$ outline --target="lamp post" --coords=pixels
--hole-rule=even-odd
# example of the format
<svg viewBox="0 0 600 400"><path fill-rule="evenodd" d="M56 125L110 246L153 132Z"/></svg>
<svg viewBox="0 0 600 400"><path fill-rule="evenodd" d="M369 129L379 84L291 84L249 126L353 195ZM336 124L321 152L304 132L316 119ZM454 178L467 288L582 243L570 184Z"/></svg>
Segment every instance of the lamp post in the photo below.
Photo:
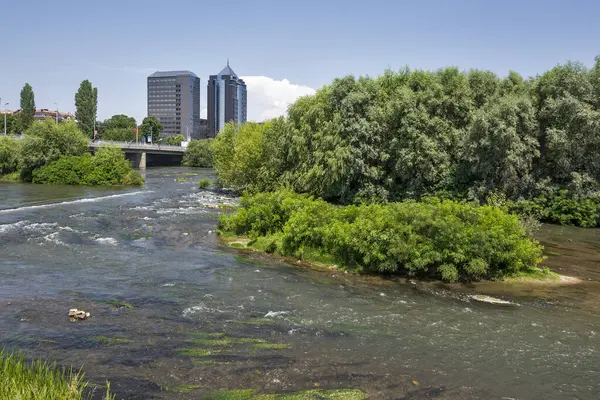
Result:
<svg viewBox="0 0 600 400"><path fill-rule="evenodd" d="M58 103L55 102L54 104L56 105L56 124L58 127Z"/></svg>
<svg viewBox="0 0 600 400"><path fill-rule="evenodd" d="M4 134L7 135L7 120L6 115L7 111L7 107L9 104L8 102L4 104ZM1 104L1 98L0 100L0 106Z"/></svg>

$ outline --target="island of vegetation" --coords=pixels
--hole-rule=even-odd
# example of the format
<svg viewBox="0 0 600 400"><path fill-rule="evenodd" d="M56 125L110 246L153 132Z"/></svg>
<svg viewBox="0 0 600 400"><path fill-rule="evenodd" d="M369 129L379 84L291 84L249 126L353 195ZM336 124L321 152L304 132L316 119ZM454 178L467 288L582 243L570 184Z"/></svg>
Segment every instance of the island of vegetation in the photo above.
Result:
<svg viewBox="0 0 600 400"><path fill-rule="evenodd" d="M51 120L33 122L22 138L7 136L0 137L0 180L53 184L80 185L140 185L144 182L139 172L133 169L130 163L120 149L108 146L100 148L93 155L89 154L89 141L74 122L69 121L58 124Z"/></svg>
<svg viewBox="0 0 600 400"><path fill-rule="evenodd" d="M528 80L511 71L504 79L488 71L445 68L434 72L405 69L398 72L387 71L377 78L346 76L297 101L288 109L288 115L262 124L227 125L210 147L219 185L245 194L236 213L220 219L221 235L247 237L255 248L296 258L319 261L357 271L381 273L400 273L449 281L499 278L523 274L544 277L550 272L539 270L542 247L529 236L537 221L591 227L600 226L600 163L596 162L600 141L600 57L591 70L572 61Z"/></svg>

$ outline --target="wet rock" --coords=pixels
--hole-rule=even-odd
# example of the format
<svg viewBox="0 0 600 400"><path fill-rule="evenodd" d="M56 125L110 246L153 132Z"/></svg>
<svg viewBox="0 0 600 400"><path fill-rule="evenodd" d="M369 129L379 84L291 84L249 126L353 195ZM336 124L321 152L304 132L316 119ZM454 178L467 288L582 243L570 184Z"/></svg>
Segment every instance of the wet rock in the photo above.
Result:
<svg viewBox="0 0 600 400"><path fill-rule="evenodd" d="M504 305L518 305L518 304L508 301L493 297L485 295L471 295L470 298L476 301L481 302L493 304Z"/></svg>
<svg viewBox="0 0 600 400"><path fill-rule="evenodd" d="M91 314L82 310L74 309L70 309L68 315L68 316L71 321L84 320L90 317Z"/></svg>

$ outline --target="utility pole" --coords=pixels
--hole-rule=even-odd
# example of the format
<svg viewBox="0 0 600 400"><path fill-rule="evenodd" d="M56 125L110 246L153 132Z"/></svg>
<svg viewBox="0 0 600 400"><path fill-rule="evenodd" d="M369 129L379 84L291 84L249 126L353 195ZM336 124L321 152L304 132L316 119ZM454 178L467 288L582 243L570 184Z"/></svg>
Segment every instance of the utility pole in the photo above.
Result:
<svg viewBox="0 0 600 400"><path fill-rule="evenodd" d="M56 105L56 126L58 126L58 103L55 102L54 104Z"/></svg>

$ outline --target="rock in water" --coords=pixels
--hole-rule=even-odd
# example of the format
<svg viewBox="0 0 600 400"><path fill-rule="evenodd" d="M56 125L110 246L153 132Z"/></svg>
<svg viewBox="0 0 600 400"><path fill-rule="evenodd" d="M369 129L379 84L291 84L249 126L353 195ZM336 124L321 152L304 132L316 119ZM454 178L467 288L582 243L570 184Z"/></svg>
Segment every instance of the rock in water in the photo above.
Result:
<svg viewBox="0 0 600 400"><path fill-rule="evenodd" d="M472 295L468 297L476 301L492 304L505 305L517 305L518 307L518 304L512 302L489 296L485 295Z"/></svg>
<svg viewBox="0 0 600 400"><path fill-rule="evenodd" d="M82 310L74 309L70 309L68 315L71 321L84 320L90 317L91 314Z"/></svg>

